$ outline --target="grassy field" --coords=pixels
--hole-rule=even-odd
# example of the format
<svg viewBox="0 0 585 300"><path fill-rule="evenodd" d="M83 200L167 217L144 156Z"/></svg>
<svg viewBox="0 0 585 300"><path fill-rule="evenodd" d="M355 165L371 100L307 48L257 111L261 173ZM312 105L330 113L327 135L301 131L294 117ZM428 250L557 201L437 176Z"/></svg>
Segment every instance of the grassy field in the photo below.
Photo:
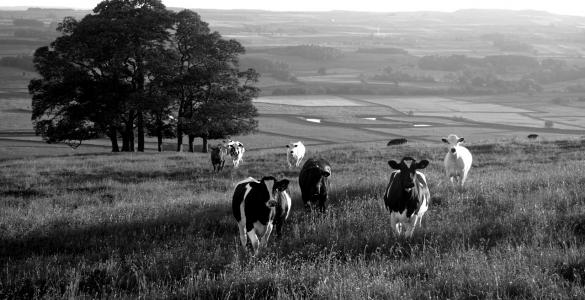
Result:
<svg viewBox="0 0 585 300"><path fill-rule="evenodd" d="M298 170L285 169L285 154L279 150L254 150L246 152L244 163L237 171L231 168L219 174L212 174L208 155L187 153L82 155L24 160L12 159L0 163L0 298L128 298L313 298L341 298L350 299L389 298L513 299L518 298L554 299L585 298L585 199L582 193L585 188L585 142L581 138L561 141L534 143L507 140L470 146L474 159L469 184L461 190L452 188L442 173L442 159L446 148L425 144L410 144L391 148L378 143L341 146L309 146L310 156L320 156L330 160L334 171L331 180L331 204L326 214L310 214L302 210L297 180ZM293 198L293 210L283 238L271 240L268 249L256 260L241 252L237 236L237 226L231 215L230 202L234 183L248 176L260 177L269 174L291 179L290 191ZM386 162L406 155L432 161L425 171L433 198L422 227L411 240L395 239L389 226L389 215L382 206L382 194L391 171Z"/></svg>

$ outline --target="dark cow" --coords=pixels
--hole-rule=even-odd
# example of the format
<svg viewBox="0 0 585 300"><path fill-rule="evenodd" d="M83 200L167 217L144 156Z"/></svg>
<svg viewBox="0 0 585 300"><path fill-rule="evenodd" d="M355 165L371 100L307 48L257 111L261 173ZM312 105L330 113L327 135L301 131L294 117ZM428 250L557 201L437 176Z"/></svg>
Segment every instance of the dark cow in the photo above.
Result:
<svg viewBox="0 0 585 300"><path fill-rule="evenodd" d="M221 144L219 144L215 147L210 147L211 151L210 153L212 166L214 171L218 172L222 170L224 166L225 162L225 157L228 156L227 150L228 149Z"/></svg>
<svg viewBox="0 0 585 300"><path fill-rule="evenodd" d="M528 139L534 140L538 138L538 134L530 134L526 137L528 137Z"/></svg>
<svg viewBox="0 0 585 300"><path fill-rule="evenodd" d="M316 159L310 158L304 164L299 175L299 185L301 190L303 202L306 208L313 209L316 204L321 211L325 211L325 204L328 199L328 178L331 174L331 166L325 159Z"/></svg>
<svg viewBox="0 0 585 300"><path fill-rule="evenodd" d="M398 138L390 140L387 144L387 146L398 145L404 144L407 143L407 139L405 138Z"/></svg>
<svg viewBox="0 0 585 300"><path fill-rule="evenodd" d="M422 217L427 210L430 198L430 194L425 176L416 169L425 169L429 163L426 159L419 162L410 157L404 157L399 164L391 159L388 163L392 168L397 170L392 172L384 197L385 206L390 211L391 225L399 237L405 231L407 237L411 237L417 225L420 226ZM403 226L407 227L403 230Z"/></svg>
<svg viewBox="0 0 585 300"><path fill-rule="evenodd" d="M242 245L246 250L247 236L250 240L254 251L254 256L258 255L261 247L266 247L275 222L280 224L276 232L281 231L281 227L288 214L288 209L277 210L279 203L288 203L288 208L290 208L290 197L286 191L290 180L284 179L279 181L271 176L263 177L260 181L251 177L238 183L235 188L232 200L233 215L238 223L239 229L239 235Z"/></svg>

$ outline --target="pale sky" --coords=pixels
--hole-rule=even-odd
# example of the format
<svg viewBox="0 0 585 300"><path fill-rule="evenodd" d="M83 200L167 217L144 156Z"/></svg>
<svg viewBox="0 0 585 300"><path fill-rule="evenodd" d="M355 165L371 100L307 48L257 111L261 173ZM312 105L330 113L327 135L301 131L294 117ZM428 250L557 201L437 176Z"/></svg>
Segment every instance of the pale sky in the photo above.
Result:
<svg viewBox="0 0 585 300"><path fill-rule="evenodd" d="M585 16L585 3L581 0L558 0L554 1L546 0L524 0L520 1L508 0L475 1L465 0L417 0L395 1L373 0L340 0L336 1L302 0L216 0L199 1L179 0L163 0L163 4L169 7L178 7L195 9L200 8L225 9L257 9L283 11L317 11L340 10L349 10L383 12L404 11L444 11L449 12L461 9L483 9L540 10L560 14ZM0 0L0 7L28 6L39 7L64 7L82 9L93 9L99 1L95 0Z"/></svg>

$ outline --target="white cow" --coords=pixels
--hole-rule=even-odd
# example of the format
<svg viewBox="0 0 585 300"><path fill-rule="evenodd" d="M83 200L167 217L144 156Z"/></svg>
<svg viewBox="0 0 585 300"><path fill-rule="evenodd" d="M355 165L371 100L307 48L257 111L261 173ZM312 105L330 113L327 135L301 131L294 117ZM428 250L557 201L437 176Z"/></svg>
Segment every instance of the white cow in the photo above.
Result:
<svg viewBox="0 0 585 300"><path fill-rule="evenodd" d="M287 151L286 150L287 156L287 161L289 168L293 168L292 167L293 162L295 166L298 167L303 159L305 154L306 149L302 142L298 140L298 142L286 145Z"/></svg>
<svg viewBox="0 0 585 300"><path fill-rule="evenodd" d="M451 134L446 138L442 138L442 142L449 144L449 150L446 155L444 161L445 170L447 176L453 184L458 183L461 187L465 183L469 171L472 165L472 156L469 150L459 144L464 141L463 137L459 138L456 134Z"/></svg>
<svg viewBox="0 0 585 300"><path fill-rule="evenodd" d="M245 148L241 142L237 141L228 140L228 141L224 143L228 150L228 154L231 156L234 167L234 168L238 168L240 163L243 161L243 156L245 152Z"/></svg>

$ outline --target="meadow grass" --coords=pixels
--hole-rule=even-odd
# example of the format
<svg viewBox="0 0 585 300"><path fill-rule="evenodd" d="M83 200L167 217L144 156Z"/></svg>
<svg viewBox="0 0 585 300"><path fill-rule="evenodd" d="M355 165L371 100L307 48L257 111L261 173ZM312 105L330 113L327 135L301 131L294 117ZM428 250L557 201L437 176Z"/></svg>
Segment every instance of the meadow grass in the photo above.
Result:
<svg viewBox="0 0 585 300"><path fill-rule="evenodd" d="M3 161L0 170L0 298L201 298L364 299L373 298L540 299L585 298L585 195L585 144L581 139L541 143L510 141L470 146L474 159L469 184L461 189L453 188L443 175L442 160L446 148L412 143L395 147L372 144L318 147L310 150L313 155L328 159L332 165L330 204L325 214L308 213L303 210L297 181L298 169L286 169L284 150L248 151L241 169L212 174L208 155L183 153L87 155ZM294 207L281 239L273 238L259 258L252 258L241 249L230 205L234 183L249 176L259 177L270 174L290 179ZM412 239L395 238L389 225L389 215L383 206L382 196L391 170L386 161L407 155L432 161L425 171L432 196L430 208Z"/></svg>

